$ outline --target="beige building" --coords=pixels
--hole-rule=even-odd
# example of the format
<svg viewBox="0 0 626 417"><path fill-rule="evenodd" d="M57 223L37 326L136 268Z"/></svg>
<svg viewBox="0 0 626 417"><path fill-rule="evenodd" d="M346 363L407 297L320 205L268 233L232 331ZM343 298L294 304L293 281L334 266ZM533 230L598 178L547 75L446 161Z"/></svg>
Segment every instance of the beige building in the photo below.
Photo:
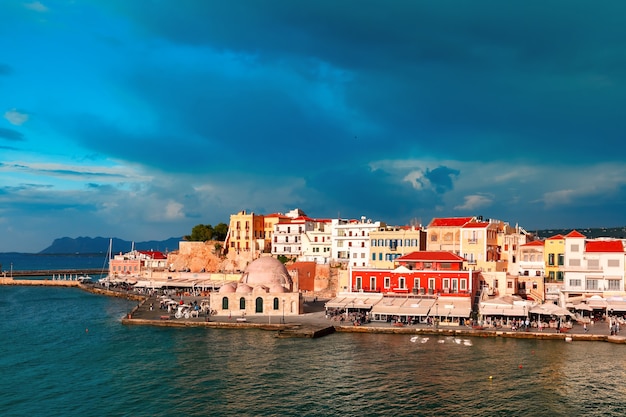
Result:
<svg viewBox="0 0 626 417"><path fill-rule="evenodd" d="M412 252L419 251L424 251L426 248L426 231L420 226L382 226L374 230L369 233L370 243L370 253L368 266L378 269L393 269L395 259Z"/></svg>
<svg viewBox="0 0 626 417"><path fill-rule="evenodd" d="M500 252L498 243L499 223L493 222L470 222L461 227L460 248L460 256L466 259L466 263L469 268L490 272L491 271L505 271L499 257Z"/></svg>
<svg viewBox="0 0 626 417"><path fill-rule="evenodd" d="M468 223L476 221L476 217L454 217L452 218L434 218L427 227L427 251L449 251L461 256L461 228Z"/></svg>

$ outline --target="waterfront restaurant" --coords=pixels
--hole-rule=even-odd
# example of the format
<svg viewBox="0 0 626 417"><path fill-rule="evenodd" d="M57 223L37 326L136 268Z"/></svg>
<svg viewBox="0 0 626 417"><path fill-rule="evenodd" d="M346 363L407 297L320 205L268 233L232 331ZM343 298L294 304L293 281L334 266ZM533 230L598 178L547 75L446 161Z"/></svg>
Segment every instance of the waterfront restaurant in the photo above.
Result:
<svg viewBox="0 0 626 417"><path fill-rule="evenodd" d="M471 316L473 297L479 287L480 275L478 271L463 269L463 258L451 252L445 251L417 251L395 259L395 269L351 268L350 273L350 287L353 293L379 293L384 296L380 301L373 305L370 314L372 320L410 322L427 322L430 318L437 317L441 323L460 323Z"/></svg>

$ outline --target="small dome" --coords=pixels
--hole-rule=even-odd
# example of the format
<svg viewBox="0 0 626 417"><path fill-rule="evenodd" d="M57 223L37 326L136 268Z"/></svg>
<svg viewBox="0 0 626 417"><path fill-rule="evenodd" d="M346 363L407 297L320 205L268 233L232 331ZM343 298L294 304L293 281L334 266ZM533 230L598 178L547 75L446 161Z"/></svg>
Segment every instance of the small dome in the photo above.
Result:
<svg viewBox="0 0 626 417"><path fill-rule="evenodd" d="M252 291L252 287L246 284L241 284L237 286L236 293L245 293L243 294L251 293Z"/></svg>
<svg viewBox="0 0 626 417"><path fill-rule="evenodd" d="M232 284L226 284L220 288L218 292L221 294L234 293L235 293L236 290L234 285Z"/></svg>
<svg viewBox="0 0 626 417"><path fill-rule="evenodd" d="M240 282L253 286L263 285L271 289L275 285L279 285L285 287L287 292L291 292L293 288L293 282L287 270L283 264L275 258L269 256L265 256L255 260L248 265L244 273Z"/></svg>
<svg viewBox="0 0 626 417"><path fill-rule="evenodd" d="M275 285L270 288L270 293L284 293L288 291L281 285Z"/></svg>
<svg viewBox="0 0 626 417"><path fill-rule="evenodd" d="M261 285L262 286L258 286L254 287L253 292L255 294L265 294L269 292L269 291L268 287Z"/></svg>

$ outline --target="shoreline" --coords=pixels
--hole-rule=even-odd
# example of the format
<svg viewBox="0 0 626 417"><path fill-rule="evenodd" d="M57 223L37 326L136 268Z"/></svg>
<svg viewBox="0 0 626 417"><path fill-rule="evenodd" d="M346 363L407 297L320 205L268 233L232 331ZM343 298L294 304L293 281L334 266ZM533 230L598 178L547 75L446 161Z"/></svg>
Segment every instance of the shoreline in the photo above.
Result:
<svg viewBox="0 0 626 417"><path fill-rule="evenodd" d="M453 337L457 336L468 337L532 339L539 340L559 340L567 342L580 341L599 341L626 345L626 336L610 335L607 328L600 326L596 329L592 327L589 333L581 332L579 328L567 333L554 333L549 329L541 332L537 330L525 331L516 331L508 329L471 329L464 326L449 326L436 328L424 325L416 325L396 327L389 323L373 322L361 326L334 324L319 312L303 314L298 316L288 316L286 323L271 323L271 317L265 316L247 317L245 322L223 316L212 316L208 322L205 317L185 319L175 319L156 310L151 310L145 304L150 298L145 295L104 289L74 281L40 280L16 280L0 278L0 285L6 285L75 287L92 294L123 298L140 303L121 319L122 325L146 325L160 327L199 327L221 329L256 329L276 332L278 337L299 337L314 338L337 332L344 333L395 334L418 336L423 335Z"/></svg>

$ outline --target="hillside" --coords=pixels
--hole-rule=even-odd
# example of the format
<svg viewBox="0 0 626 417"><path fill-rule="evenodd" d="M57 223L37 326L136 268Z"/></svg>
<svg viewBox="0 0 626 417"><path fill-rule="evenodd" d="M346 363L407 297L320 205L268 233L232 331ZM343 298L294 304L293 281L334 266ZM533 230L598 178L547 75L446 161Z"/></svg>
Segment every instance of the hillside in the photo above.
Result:
<svg viewBox="0 0 626 417"><path fill-rule="evenodd" d="M65 237L54 240L51 245L38 254L56 254L79 253L83 254L106 253L109 247L110 238L96 237L97 238L83 237L74 238ZM182 237L178 238L171 238L161 241L155 241L135 242L135 250L152 250L166 252L177 250ZM133 242L123 240L116 238L112 238L112 253L129 252L132 248Z"/></svg>
<svg viewBox="0 0 626 417"><path fill-rule="evenodd" d="M590 239L603 237L616 238L626 238L626 227L609 227L607 228L585 228L563 229L549 229L533 231L531 230L528 231L541 239L543 239L560 234L565 235L574 230L576 230Z"/></svg>

